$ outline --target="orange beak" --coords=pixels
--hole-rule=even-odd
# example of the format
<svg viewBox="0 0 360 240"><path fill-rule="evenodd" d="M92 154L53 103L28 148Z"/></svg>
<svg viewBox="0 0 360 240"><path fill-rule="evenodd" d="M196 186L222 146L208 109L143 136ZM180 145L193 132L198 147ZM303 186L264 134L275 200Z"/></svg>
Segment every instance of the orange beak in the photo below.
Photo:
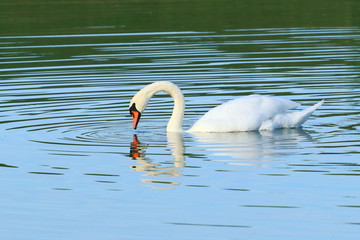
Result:
<svg viewBox="0 0 360 240"><path fill-rule="evenodd" d="M131 113L133 120L133 128L136 129L141 116L141 113L137 111L131 111Z"/></svg>
<svg viewBox="0 0 360 240"><path fill-rule="evenodd" d="M133 103L133 104L130 108L129 110L131 115L133 119L133 128L136 129L141 116L141 114L136 108L135 103Z"/></svg>

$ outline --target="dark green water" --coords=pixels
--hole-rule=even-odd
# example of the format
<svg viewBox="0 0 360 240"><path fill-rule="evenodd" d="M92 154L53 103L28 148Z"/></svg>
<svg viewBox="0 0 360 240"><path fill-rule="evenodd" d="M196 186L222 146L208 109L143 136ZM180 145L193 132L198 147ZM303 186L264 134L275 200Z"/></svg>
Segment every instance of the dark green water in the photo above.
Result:
<svg viewBox="0 0 360 240"><path fill-rule="evenodd" d="M1 223L0 238L12 240L37 239L293 239L357 239L360 231L359 193L360 101L360 40L359 1L78 1L1 1L0 6L0 184L3 193L0 202ZM128 107L131 97L145 85L157 80L171 80L183 90L187 107L184 122L185 129L212 107L234 98L255 93L291 98L306 107L322 99L327 101L301 129L261 132L184 135L166 134L165 127L172 110L171 99L163 94L155 96L141 119L138 131L132 130Z"/></svg>
<svg viewBox="0 0 360 240"><path fill-rule="evenodd" d="M282 28L287 27L356 27L360 25L359 4L358 0L322 0L318 1L278 0L258 1L244 0L240 1L234 0L217 1L213 0L192 0L188 1L168 0L152 0L146 1L136 0L118 1L114 0L94 1L79 0L71 1L63 1L41 0L33 1L15 0L11 1L5 0L0 3L1 10L0 23L1 35L26 35L70 33L96 33L123 32L134 33L143 32L196 30L197 31L222 31L226 29Z"/></svg>

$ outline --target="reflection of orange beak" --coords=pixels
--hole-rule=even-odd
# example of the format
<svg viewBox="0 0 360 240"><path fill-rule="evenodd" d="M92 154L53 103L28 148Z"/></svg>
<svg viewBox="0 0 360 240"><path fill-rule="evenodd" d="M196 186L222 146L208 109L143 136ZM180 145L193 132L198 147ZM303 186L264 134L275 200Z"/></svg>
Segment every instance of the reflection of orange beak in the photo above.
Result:
<svg viewBox="0 0 360 240"><path fill-rule="evenodd" d="M141 157L141 150L138 145L140 144L140 143L137 138L137 136L135 133L133 137L133 142L131 144L130 151L130 155L133 159L137 159L137 158Z"/></svg>
<svg viewBox="0 0 360 240"><path fill-rule="evenodd" d="M141 116L141 113L140 112L136 110L132 110L131 113L133 120L133 128L136 129Z"/></svg>

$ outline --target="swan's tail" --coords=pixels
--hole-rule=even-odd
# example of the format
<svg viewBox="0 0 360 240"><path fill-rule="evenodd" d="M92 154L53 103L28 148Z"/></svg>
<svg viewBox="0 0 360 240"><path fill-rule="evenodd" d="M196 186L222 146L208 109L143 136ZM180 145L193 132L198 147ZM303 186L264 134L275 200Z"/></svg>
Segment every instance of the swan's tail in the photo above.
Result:
<svg viewBox="0 0 360 240"><path fill-rule="evenodd" d="M295 112L292 113L293 117L293 123L294 127L299 127L311 116L313 112L321 106L324 102L324 100L321 101L310 107L301 111Z"/></svg>

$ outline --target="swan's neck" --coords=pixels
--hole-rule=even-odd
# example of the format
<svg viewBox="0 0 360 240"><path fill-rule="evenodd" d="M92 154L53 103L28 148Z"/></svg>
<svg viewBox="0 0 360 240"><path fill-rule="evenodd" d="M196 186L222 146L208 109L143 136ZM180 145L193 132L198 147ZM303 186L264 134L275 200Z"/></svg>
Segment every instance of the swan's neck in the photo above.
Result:
<svg viewBox="0 0 360 240"><path fill-rule="evenodd" d="M174 107L173 112L167 126L167 131L170 132L181 132L183 131L182 128L184 113L185 104L184 103L184 98L182 94L180 95L173 96L174 102Z"/></svg>
<svg viewBox="0 0 360 240"><path fill-rule="evenodd" d="M182 132L182 125L184 114L185 104L184 97L180 89L174 84L170 82L164 81L160 81L162 82L157 82L148 86L149 88L150 97L154 95L156 93L162 91L168 93L173 98L174 102L174 106L172 114L167 126L167 132Z"/></svg>
<svg viewBox="0 0 360 240"><path fill-rule="evenodd" d="M182 132L182 126L184 114L185 104L184 97L180 89L179 89L175 84L168 89L163 89L163 91L169 94L170 94L174 101L174 106L172 114L167 126L167 132ZM166 91L169 90L171 91Z"/></svg>

